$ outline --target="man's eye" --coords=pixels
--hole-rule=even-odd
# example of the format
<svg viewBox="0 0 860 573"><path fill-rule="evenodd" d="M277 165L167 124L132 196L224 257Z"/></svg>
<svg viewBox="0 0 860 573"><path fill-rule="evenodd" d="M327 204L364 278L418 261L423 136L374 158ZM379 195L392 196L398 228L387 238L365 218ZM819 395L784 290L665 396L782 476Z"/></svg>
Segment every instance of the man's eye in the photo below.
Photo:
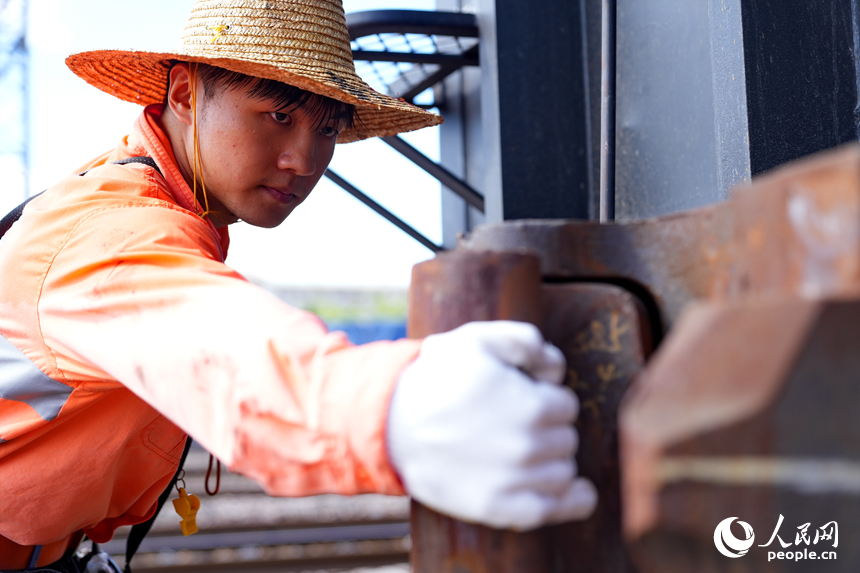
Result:
<svg viewBox="0 0 860 573"><path fill-rule="evenodd" d="M339 131L336 127L332 126L325 126L320 129L320 133L324 136L329 137L339 135Z"/></svg>
<svg viewBox="0 0 860 573"><path fill-rule="evenodd" d="M283 112L271 112L270 115L276 122L281 123L287 125L292 125L292 119L291 115Z"/></svg>

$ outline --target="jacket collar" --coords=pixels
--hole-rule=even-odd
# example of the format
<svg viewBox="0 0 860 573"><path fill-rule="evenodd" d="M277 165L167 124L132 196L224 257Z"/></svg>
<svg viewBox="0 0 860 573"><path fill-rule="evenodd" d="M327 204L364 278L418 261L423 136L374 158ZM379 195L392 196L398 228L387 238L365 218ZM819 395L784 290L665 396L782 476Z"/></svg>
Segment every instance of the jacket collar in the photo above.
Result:
<svg viewBox="0 0 860 573"><path fill-rule="evenodd" d="M204 208L196 200L191 189L184 179L178 166L168 138L160 124L160 119L163 112L163 104L153 104L146 107L136 120L132 133L128 137L125 143L126 150L119 149L120 154L128 156L148 156L153 158L161 170L170 193L178 205L190 211L198 213L203 212ZM222 250L222 260L226 257L229 240L229 235L227 225L218 229L207 219L206 223L218 237Z"/></svg>

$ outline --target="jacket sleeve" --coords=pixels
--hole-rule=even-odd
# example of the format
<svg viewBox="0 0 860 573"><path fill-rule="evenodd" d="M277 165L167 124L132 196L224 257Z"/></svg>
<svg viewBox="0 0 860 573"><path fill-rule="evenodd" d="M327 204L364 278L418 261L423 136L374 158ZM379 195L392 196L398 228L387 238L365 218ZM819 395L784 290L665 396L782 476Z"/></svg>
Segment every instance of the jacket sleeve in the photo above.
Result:
<svg viewBox="0 0 860 573"><path fill-rule="evenodd" d="M122 384L162 413L230 467L259 481L272 495L307 495L325 492L403 494L402 487L388 460L383 436L388 404L399 373L417 354L420 342L407 340L353 346L342 333L329 333L316 316L291 308L211 257L219 251L211 228L188 212L161 207L141 206L96 211L78 224L49 267L38 305L42 336L56 357L57 369L78 378L103 379L98 384ZM273 249L273 264L288 264L288 260L277 260L279 250Z"/></svg>

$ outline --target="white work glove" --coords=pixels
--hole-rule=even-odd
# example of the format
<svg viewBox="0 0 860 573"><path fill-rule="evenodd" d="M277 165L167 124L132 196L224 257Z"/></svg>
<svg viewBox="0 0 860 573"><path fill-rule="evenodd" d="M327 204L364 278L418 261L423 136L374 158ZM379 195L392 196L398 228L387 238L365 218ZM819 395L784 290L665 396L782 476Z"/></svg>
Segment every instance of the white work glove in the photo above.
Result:
<svg viewBox="0 0 860 573"><path fill-rule="evenodd" d="M454 517L499 528L527 530L546 524L588 518L597 502L596 490L588 479L578 478L574 456L579 439L573 424L578 412L578 400L572 391L559 385L565 374L565 358L557 348L545 342L537 327L517 321L473 322L451 331L426 338L417 359L402 372L391 401L386 432L390 459L411 496L431 508Z"/></svg>

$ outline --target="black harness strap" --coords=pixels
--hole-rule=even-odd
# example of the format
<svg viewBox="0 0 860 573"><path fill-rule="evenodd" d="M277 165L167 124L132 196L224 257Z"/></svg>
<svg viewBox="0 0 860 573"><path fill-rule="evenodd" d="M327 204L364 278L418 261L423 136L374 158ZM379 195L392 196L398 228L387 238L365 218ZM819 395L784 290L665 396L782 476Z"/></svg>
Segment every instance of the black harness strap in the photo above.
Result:
<svg viewBox="0 0 860 573"><path fill-rule="evenodd" d="M45 192L43 191L28 198L3 217L0 221L0 238L2 238L11 227L21 216L26 205L31 201ZM146 165L153 168L163 177L162 173L153 159L149 157L143 156L141 157L132 157L114 162L111 164L124 165L134 163L138 163ZM78 174L81 176L85 175L88 171Z"/></svg>
<svg viewBox="0 0 860 573"><path fill-rule="evenodd" d="M169 485L159 497L155 513L148 521L133 526L127 539L126 558L124 573L131 573L130 563L134 555L145 537L148 533L157 517L170 495L172 490L175 486L179 476L182 471L186 459L192 443L192 439L188 436L179 465L175 474Z"/></svg>
<svg viewBox="0 0 860 573"><path fill-rule="evenodd" d="M146 165L154 169L163 177L163 175L161 171L158 167L156 163L151 157L145 156L138 157L131 157L113 162L110 164L123 165L134 163L138 163Z"/></svg>
<svg viewBox="0 0 860 573"><path fill-rule="evenodd" d="M28 198L7 214L0 220L0 238L2 238L15 222L20 218L27 203L44 193L44 191Z"/></svg>

